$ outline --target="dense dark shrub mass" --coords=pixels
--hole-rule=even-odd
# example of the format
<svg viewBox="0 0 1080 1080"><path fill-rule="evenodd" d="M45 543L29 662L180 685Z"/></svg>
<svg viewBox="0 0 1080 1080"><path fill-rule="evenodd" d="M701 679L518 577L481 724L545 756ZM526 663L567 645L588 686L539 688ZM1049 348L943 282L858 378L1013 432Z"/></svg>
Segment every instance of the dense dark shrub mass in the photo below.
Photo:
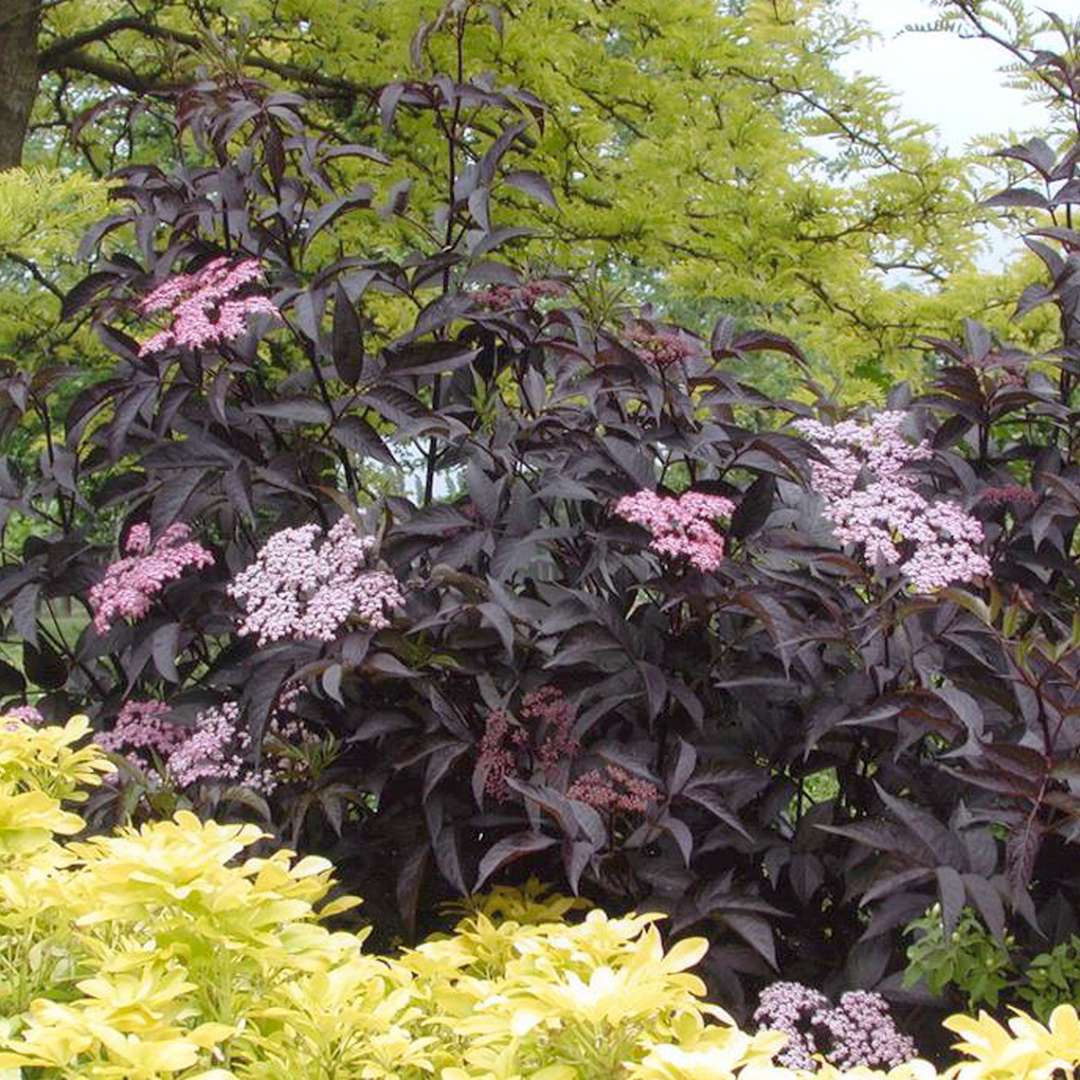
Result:
<svg viewBox="0 0 1080 1080"><path fill-rule="evenodd" d="M950 929L966 906L1024 956L1049 949L1075 931L1080 827L1080 692L1077 263L1080 232L1044 228L1039 246L1054 281L1025 297L1061 308L1062 346L1053 356L1025 356L971 322L963 342L928 341L937 374L925 394L897 385L884 408L846 417L809 380L798 400L773 400L731 376L728 362L770 351L805 369L797 344L721 318L707 341L646 310L585 304L557 269L515 266L516 223L491 217L493 189L552 203L546 179L528 169L529 132L545 111L529 93L436 74L382 91L385 125L402 109L428 115L447 140L446 200L430 221L411 217L406 180L377 208L367 178L391 167L378 152L309 129L303 99L246 81L205 81L180 96L175 119L187 166L132 165L117 175L116 210L86 237L97 266L65 301L71 317L91 315L116 367L76 397L58 425L49 404L65 373L37 374L23 404L45 419L40 456L5 463L0 479L3 514L35 523L18 559L0 568L0 601L23 663L0 665L4 708L32 705L49 720L83 710L123 758L119 779L90 803L97 823L182 806L261 819L292 844L332 856L383 935L413 934L442 899L535 875L617 910L660 911L713 942L703 968L733 1007L781 973L830 993L877 988L901 1002L938 1007L926 989L903 989L904 927L937 902ZM1070 203L1076 162L1034 145L1014 150ZM415 223L415 249L380 247L379 214ZM345 250L339 225L371 219L368 248ZM57 613L87 611L76 641Z"/></svg>

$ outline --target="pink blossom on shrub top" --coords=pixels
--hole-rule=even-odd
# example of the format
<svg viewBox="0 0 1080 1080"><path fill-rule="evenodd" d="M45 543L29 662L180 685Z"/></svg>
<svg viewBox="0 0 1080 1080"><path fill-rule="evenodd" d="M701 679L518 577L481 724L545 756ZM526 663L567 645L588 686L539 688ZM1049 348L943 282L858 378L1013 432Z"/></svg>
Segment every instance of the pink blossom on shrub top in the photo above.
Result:
<svg viewBox="0 0 1080 1080"><path fill-rule="evenodd" d="M662 329L653 331L637 325L626 332L625 338L641 359L662 368L693 358L699 354L699 350L692 340L685 335L669 330Z"/></svg>
<svg viewBox="0 0 1080 1080"><path fill-rule="evenodd" d="M633 495L621 497L614 506L615 513L626 520L644 527L652 534L651 548L658 553L672 557L684 557L697 569L707 572L717 569L722 562L724 551L724 538L713 526L714 519L730 516L734 509L732 501L724 497L689 491L678 497L660 495L643 489Z"/></svg>
<svg viewBox="0 0 1080 1080"><path fill-rule="evenodd" d="M331 642L350 617L376 630L390 626L387 613L405 603L398 581L387 572L365 569L375 539L358 535L350 519L344 516L326 533L316 524L281 530L268 539L253 562L233 580L227 590L245 611L240 631L257 637L260 645L283 639L317 639Z"/></svg>
<svg viewBox="0 0 1080 1080"><path fill-rule="evenodd" d="M214 561L212 554L198 543L190 540L191 532L186 524L169 525L152 547L149 524L139 523L130 528L125 545L126 556L108 566L102 581L94 585L89 592L90 605L94 613L94 625L99 634L107 633L117 618L140 619L148 613L154 599L169 581L179 578L186 569L210 566Z"/></svg>
<svg viewBox="0 0 1080 1080"><path fill-rule="evenodd" d="M851 991L843 994L835 1007L823 994L800 983L779 981L772 984L761 993L753 1018L760 1028L779 1031L788 1035L789 1042L776 1057L777 1064L788 1068L815 1071L820 1066L815 1054L840 1070L861 1067L885 1069L898 1067L917 1056L913 1041L896 1028L887 1003L880 994L864 991Z"/></svg>
<svg viewBox="0 0 1080 1080"><path fill-rule="evenodd" d="M825 500L824 516L833 524L836 538L843 544L862 545L868 562L897 565L918 592L929 592L990 573L989 560L976 548L985 540L981 524L952 500L930 501L917 490L918 477L908 467L933 455L926 441L913 445L904 438L901 430L906 414L896 411L879 412L868 425L849 420L831 427L812 420L796 420L795 425L828 460L812 463L812 481ZM904 562L899 546L906 542L914 548Z"/></svg>
<svg viewBox="0 0 1080 1080"><path fill-rule="evenodd" d="M512 308L532 308L540 299L560 297L567 291L560 283L552 281L540 279L519 286L513 286L505 284L495 284L483 289L478 289L471 293L471 298L476 304L489 310L500 311Z"/></svg>
<svg viewBox="0 0 1080 1080"><path fill-rule="evenodd" d="M608 764L603 770L589 770L577 778L567 791L568 797L585 803L602 812L614 813L643 814L660 799L660 791L652 783L631 774L620 767Z"/></svg>
<svg viewBox="0 0 1080 1080"><path fill-rule="evenodd" d="M168 311L172 317L170 326L143 343L139 355L146 355L176 346L198 349L212 344L237 338L246 331L249 319L259 313L280 319L280 314L270 299L262 295L236 295L247 285L261 278L262 270L258 260L250 259L236 261L223 257L214 260L195 273L175 275L160 285L144 298L137 308L142 315Z"/></svg>

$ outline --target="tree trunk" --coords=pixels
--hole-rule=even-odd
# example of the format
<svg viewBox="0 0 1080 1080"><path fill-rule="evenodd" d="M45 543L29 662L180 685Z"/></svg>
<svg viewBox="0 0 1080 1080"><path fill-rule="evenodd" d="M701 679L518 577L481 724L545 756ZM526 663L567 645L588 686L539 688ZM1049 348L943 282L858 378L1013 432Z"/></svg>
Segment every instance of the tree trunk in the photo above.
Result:
<svg viewBox="0 0 1080 1080"><path fill-rule="evenodd" d="M10 0L0 6L0 171L20 164L30 115L37 92L39 77L37 61L37 39L41 15L41 0Z"/></svg>

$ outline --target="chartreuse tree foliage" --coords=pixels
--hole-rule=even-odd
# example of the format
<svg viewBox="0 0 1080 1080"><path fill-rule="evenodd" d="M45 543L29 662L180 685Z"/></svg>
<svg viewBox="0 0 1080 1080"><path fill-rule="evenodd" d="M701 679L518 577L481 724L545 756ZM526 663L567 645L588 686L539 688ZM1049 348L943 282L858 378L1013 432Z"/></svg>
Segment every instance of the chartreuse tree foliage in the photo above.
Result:
<svg viewBox="0 0 1080 1080"><path fill-rule="evenodd" d="M24 160L82 165L100 176L126 161L158 161L175 153L162 116L170 96L200 69L243 71L315 99L321 125L363 142L376 141L385 83L418 75L429 63L459 79L490 73L497 83L528 89L549 106L544 131L532 129L533 167L549 179L559 208L510 188L496 198L515 207L517 226L536 230L514 255L521 265L557 265L579 282L620 283L668 305L690 300L781 331L797 329L818 373L851 400L876 397L898 377L920 374L918 334L956 332L969 297L985 310L1003 295L999 283L972 276L973 222L980 218L965 163L940 152L926 127L903 120L892 97L873 78L841 74L837 62L866 33L832 0L637 0L633 4L564 0L339 4L325 0L105 3L100 0L65 0L33 7L38 64L24 82L35 102ZM397 165L371 178L377 200L403 197L395 184L409 177L412 204L422 219L439 197L444 167L438 134L429 124L404 122L382 144ZM408 226L377 238L366 224L349 237L350 249L387 250L417 239ZM416 33L418 20L429 29L461 20L469 25L460 58L443 34ZM781 369L771 367L774 384L788 388ZM954 300L948 283L956 277L962 291Z"/></svg>
<svg viewBox="0 0 1080 1080"><path fill-rule="evenodd" d="M83 269L75 256L79 241L89 224L106 213L107 185L83 171L66 171L37 166L0 172L0 386L0 433L9 436L16 414L25 408L32 383L39 392L86 367L101 353L81 323L61 325L58 320L63 293L78 280Z"/></svg>
<svg viewBox="0 0 1080 1080"><path fill-rule="evenodd" d="M76 839L84 821L72 810L114 765L86 738L88 723L77 717L64 726L37 729L0 719L0 1075L13 1080L429 1080L792 1080L857 1076L867 1080L937 1080L935 1066L919 1058L890 1071L841 1071L823 1063L815 1073L778 1067L773 1060L787 1036L774 1032L743 1033L723 1010L704 1002L705 983L690 971L708 947L704 938L686 938L665 949L650 914L610 918L598 909L576 918L580 903L528 884L522 891L502 888L472 901L453 931L389 956L363 952L365 935L327 925L358 902L335 893L329 862L265 848L259 827L199 821L191 813L89 839ZM1045 1026L1019 1013L1004 1027L989 1017L948 1019L962 1056L942 1074L953 1080L1044 1080L1080 1065L1080 1020L1073 1005L1060 1005Z"/></svg>

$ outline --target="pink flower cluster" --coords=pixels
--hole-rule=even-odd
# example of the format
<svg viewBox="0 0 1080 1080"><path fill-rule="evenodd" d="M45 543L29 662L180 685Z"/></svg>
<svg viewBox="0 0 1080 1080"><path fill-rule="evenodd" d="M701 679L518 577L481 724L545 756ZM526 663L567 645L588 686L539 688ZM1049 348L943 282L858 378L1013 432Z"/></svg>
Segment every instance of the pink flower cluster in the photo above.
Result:
<svg viewBox="0 0 1080 1080"><path fill-rule="evenodd" d="M358 534L349 518L343 517L326 533L316 524L281 530L270 537L253 562L233 580L227 591L245 610L240 631L257 637L260 645L283 639L311 639L332 641L349 618L377 630L391 625L387 613L405 603L397 580L387 572L365 569L375 540Z"/></svg>
<svg viewBox="0 0 1080 1080"><path fill-rule="evenodd" d="M818 1056L837 1069L866 1068L889 1069L898 1067L916 1056L915 1043L897 1029L885 998L875 992L853 991L844 993L834 1007L822 993L796 982L775 982L762 992L753 1018L760 1028L783 1032L788 1035L789 1042L776 1057L777 1064L787 1068L815 1072L819 1066Z"/></svg>
<svg viewBox="0 0 1080 1080"><path fill-rule="evenodd" d="M21 705L5 709L0 714L6 720L12 721L32 727L44 726L44 718L36 707L29 705Z"/></svg>
<svg viewBox="0 0 1080 1080"><path fill-rule="evenodd" d="M559 688L547 686L525 695L520 709L521 723L517 722L509 713L501 709L490 711L479 747L477 769L483 777L485 794L499 802L507 802L513 798L513 791L508 781L512 779L524 780L529 773L523 762L540 771L548 781L559 765L569 761L579 751L579 742L573 730L576 713Z"/></svg>
<svg viewBox="0 0 1080 1080"><path fill-rule="evenodd" d="M512 308L532 308L540 299L560 297L565 293L564 287L556 282L542 279L529 282L521 286L512 286L504 284L496 284L484 289L474 291L470 296L474 303L489 310L500 311Z"/></svg>
<svg viewBox="0 0 1080 1080"><path fill-rule="evenodd" d="M1038 503L1039 497L1038 493L1021 485L1013 484L998 486L991 486L984 489L980 495L980 501L995 505L1033 506Z"/></svg>
<svg viewBox="0 0 1080 1080"><path fill-rule="evenodd" d="M196 349L237 338L246 331L248 320L259 313L280 319L278 310L268 297L258 294L241 295L244 288L262 276L260 263L255 258L236 261L222 257L214 260L195 273L174 275L148 294L139 305L138 310L143 315L169 311L172 316L170 326L143 343L139 355L155 353L173 347Z"/></svg>
<svg viewBox="0 0 1080 1080"><path fill-rule="evenodd" d="M761 992L758 1006L753 1014L753 1019L759 1026L759 1030L772 1030L782 1032L788 1036L788 1043L776 1057L777 1064L790 1069L816 1071L817 1063L812 1056L818 1051L812 1031L808 1030L810 1018L831 1005L828 998L818 991L794 981L778 981L771 984Z"/></svg>
<svg viewBox="0 0 1080 1080"><path fill-rule="evenodd" d="M165 763L172 753L185 743L190 733L185 729L164 719L171 710L165 702L156 700L135 701L130 699L124 703L110 731L98 733L95 740L103 749L116 753L128 752L135 764L144 768L153 764L154 757Z"/></svg>
<svg viewBox="0 0 1080 1080"><path fill-rule="evenodd" d="M170 580L177 580L188 567L200 568L212 565L214 561L212 554L191 538L189 526L180 523L169 526L152 546L150 528L147 523L138 523L129 530L125 546L126 556L107 566L103 580L90 588L89 599L94 615L94 627L100 635L107 633L117 618L140 619L148 613L154 598Z"/></svg>
<svg viewBox="0 0 1080 1080"><path fill-rule="evenodd" d="M284 695L268 726L263 746L267 764L256 771L245 762L252 743L249 734L239 726L240 712L237 704L230 702L199 712L193 729L171 724L165 719L170 710L167 703L155 700L129 701L124 704L111 730L97 734L96 741L103 749L124 754L138 767L145 770L158 767L178 789L200 782L233 782L270 795L280 783L302 778L304 763L289 752L295 746L302 746L318 739L298 718L285 716L299 690Z"/></svg>
<svg viewBox="0 0 1080 1080"><path fill-rule="evenodd" d="M490 711L486 720L484 733L480 741L477 763L478 774L483 778L483 790L486 795L500 803L512 800L513 791L508 782L512 779L521 779L517 750L527 744L527 733L514 723L509 713L501 709Z"/></svg>
<svg viewBox="0 0 1080 1080"><path fill-rule="evenodd" d="M678 497L662 496L644 489L635 494L619 499L614 508L616 514L628 521L643 526L652 534L651 548L658 553L672 557L685 557L691 565L704 572L716 570L721 564L724 553L724 538L714 527L714 519L730 516L735 506L728 498L689 491Z"/></svg>
<svg viewBox="0 0 1080 1080"><path fill-rule="evenodd" d="M557 687L546 686L524 696L521 710L522 718L533 726L537 762L542 770L549 773L561 763L569 760L578 752L580 745L573 729L576 716L574 708Z"/></svg>
<svg viewBox="0 0 1080 1080"><path fill-rule="evenodd" d="M607 765L604 770L589 770L577 778L567 791L568 797L585 803L602 812L614 813L643 814L660 799L660 792L652 783L631 774L618 766Z"/></svg>
<svg viewBox="0 0 1080 1080"><path fill-rule="evenodd" d="M524 696L520 711L520 722L504 709L491 710L479 746L477 769L485 794L497 802L510 802L515 794L510 781L539 776L545 783L553 783L558 767L570 763L580 750L580 742L574 731L576 711L557 687L547 686ZM607 813L643 814L660 799L660 793L654 785L616 766L608 765L603 771L594 769L579 776L567 789L567 796Z"/></svg>
<svg viewBox="0 0 1080 1080"><path fill-rule="evenodd" d="M827 1039L818 1039L828 1045L828 1061L840 1070L860 1067L889 1069L898 1067L916 1056L913 1039L897 1030L886 1000L880 994L868 991L849 991L841 995L838 1005L814 1016L811 1020L827 1033Z"/></svg>
<svg viewBox="0 0 1080 1080"><path fill-rule="evenodd" d="M901 433L906 414L898 411L880 412L868 425L849 420L831 427L812 420L798 420L795 425L827 459L812 465L813 483L826 500L824 512L841 544L861 544L868 562L898 566L918 592L929 592L990 573L990 563L977 549L984 539L982 525L952 500L930 501L917 490L918 477L907 468L913 463L933 456L927 443L910 444ZM905 559L899 547L904 543L912 549Z"/></svg>
<svg viewBox="0 0 1080 1080"><path fill-rule="evenodd" d="M201 712L197 717L194 729L182 743L170 754L166 763L168 772L177 786L183 788L200 781L243 781L253 787L254 775L246 775L244 756L250 745L250 735L238 726L240 708L234 703L228 702Z"/></svg>
<svg viewBox="0 0 1080 1080"><path fill-rule="evenodd" d="M640 326L632 327L625 336L641 359L662 368L687 360L699 355L699 350L692 341L685 336L671 330L662 330L652 331Z"/></svg>

